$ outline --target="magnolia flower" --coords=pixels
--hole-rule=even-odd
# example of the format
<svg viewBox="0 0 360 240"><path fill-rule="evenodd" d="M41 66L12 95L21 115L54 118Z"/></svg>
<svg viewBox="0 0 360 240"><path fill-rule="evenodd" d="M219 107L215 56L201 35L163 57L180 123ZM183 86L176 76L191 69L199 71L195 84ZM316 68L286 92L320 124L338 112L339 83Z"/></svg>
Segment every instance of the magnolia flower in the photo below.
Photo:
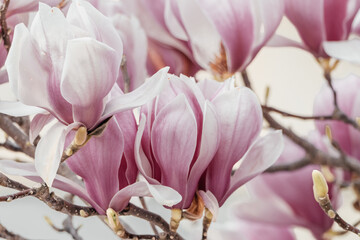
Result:
<svg viewBox="0 0 360 240"><path fill-rule="evenodd" d="M90 3L102 13L109 18L120 36L124 46L124 55L125 55L128 79L123 80L123 75L121 69L118 77L117 82L121 89L126 92L131 91L143 84L147 76L146 63L147 65L147 54L148 46L146 34L139 21L134 15L128 15L124 5L124 1L107 1L91 0ZM150 73L153 74L159 70L160 68ZM167 66L165 65L161 67L161 68ZM126 84L125 81L129 81Z"/></svg>
<svg viewBox="0 0 360 240"><path fill-rule="evenodd" d="M157 201L164 205L171 206L181 200L181 196L170 188L162 186L151 186L147 182L143 181L136 182L138 172L134 158L134 146L135 136L137 128L134 116L131 111L126 111L115 115L109 122L107 127L103 134L95 137L75 154L67 160L68 167L82 178L85 184L85 188L77 183L58 175L54 180L53 187L57 188L76 195L85 200L94 207L99 214L105 215L106 209L111 208L116 211L120 211L126 207L131 197L138 196L154 196ZM37 176L33 164L24 164L3 160L0 164L0 170L6 173L24 176L36 181L42 181Z"/></svg>
<svg viewBox="0 0 360 240"><path fill-rule="evenodd" d="M44 125L55 117L58 121L41 139L37 147L35 155L35 166L43 180L50 186L55 176L64 147L65 137L72 130L84 125L88 131L94 129L103 121L118 112L142 105L158 93L165 79L165 75L168 69L163 69L156 74L145 84L129 94L115 94L115 91L120 91L115 83L118 76L122 53L122 42L117 32L109 20L87 2L78 0L73 2L69 8L66 18L58 8L51 8L45 4L41 4L31 26L30 31L22 24L16 26L12 46L5 64L8 71L9 79L12 88L20 102L19 104L1 102L0 111L4 113L16 115L24 114L22 106L17 113L13 106L24 104L39 107L49 114L36 115L31 124L31 134L33 140Z"/></svg>
<svg viewBox="0 0 360 240"><path fill-rule="evenodd" d="M333 221L323 211L314 198L312 179L312 170L319 168L316 166L307 166L298 170L290 172L269 173L265 173L253 180L247 185L249 190L253 197L249 202L238 204L235 208L235 213L237 217L243 221L252 222L271 225L275 227L282 227L289 228L295 225L304 227L310 230L316 239L322 239L323 234L332 227ZM305 156L304 150L285 137L285 146L284 151L276 163L287 163L301 159ZM337 208L339 204L339 192L334 184L329 184L330 194L333 206ZM326 148L320 135L315 132L310 137L311 142L321 149Z"/></svg>
<svg viewBox="0 0 360 240"><path fill-rule="evenodd" d="M155 17L146 19L147 25L151 24L155 21L159 27L159 30L153 32L151 37L162 43L173 46L174 41L164 42L168 39L174 39L169 37L165 38L162 36L169 34L177 39L187 47L195 60L203 69L211 69L217 74L233 73L239 70L244 70L246 67L266 43L275 31L283 16L284 4L282 0L243 0L239 1L233 0L210 1L206 0L191 0L177 1L171 0L169 1L160 1L156 4L148 3L146 10L151 12ZM139 18L145 18L140 15ZM165 34L157 34L161 32ZM144 4L145 1L140 1Z"/></svg>
<svg viewBox="0 0 360 240"><path fill-rule="evenodd" d="M333 1L323 0L318 1L306 0L300 1L296 0L286 0L286 15L290 21L294 24L303 42L303 47L310 52L316 57L320 57L327 58L328 56L324 50L323 43L327 41L337 41L346 40L351 32L352 23L360 7L360 0L354 0Z"/></svg>
<svg viewBox="0 0 360 240"><path fill-rule="evenodd" d="M37 10L38 8L39 2L43 2L54 6L60 2L57 0L19 0L15 1L10 1L6 13L6 20L10 41L14 35L12 30L17 24L21 23L28 24L29 20L29 13ZM7 50L5 44L1 44L0 47L0 84L8 82L8 76L4 65L7 55ZM4 1L0 1L0 6L4 5Z"/></svg>
<svg viewBox="0 0 360 240"><path fill-rule="evenodd" d="M166 66L170 66L171 73L177 74L194 75L199 70L199 66L195 62L191 49L187 42L177 38L177 36L172 34L174 29L166 23L169 18L174 18L174 16L165 15L170 1L160 0L156 1L138 0L131 0L129 1L123 1L124 5L123 10L126 13L136 15L145 31L148 39L148 48L147 69L149 74L152 74L156 72L160 69Z"/></svg>
<svg viewBox="0 0 360 240"><path fill-rule="evenodd" d="M140 171L151 184L160 184L171 187L181 194L183 200L173 208L188 209L191 204L197 189L207 208L216 213L218 203L222 205L228 196L237 188L259 174L272 164L280 154L282 149L282 138L280 132L274 132L263 138L258 138L262 123L261 109L255 95L247 88L233 88L233 81L229 80L225 83L217 83L213 81L205 81L197 85L191 77L168 75L169 85L155 100L142 107L140 124L135 143L136 161ZM231 178L232 166L241 159L243 163ZM198 184L202 175L204 179Z"/></svg>
<svg viewBox="0 0 360 240"><path fill-rule="evenodd" d="M329 125L332 137L340 146L345 153L355 158L360 160L360 151L359 147L360 141L360 132L350 125L339 121L334 120L330 121L316 121L315 124L318 130L321 134L325 135L325 127ZM347 76L347 78L333 82L333 86L337 93L337 101L340 109L351 118L356 120L360 115L360 101L359 103L360 95L360 77L353 75ZM334 109L333 100L333 94L328 85L325 85L318 94L315 99L314 106L314 115L331 115Z"/></svg>
<svg viewBox="0 0 360 240"><path fill-rule="evenodd" d="M254 93L247 88L234 88L233 84L222 84L211 81L202 81L199 86L206 99L213 104L219 124L219 144L214 155L206 170L200 183L200 189L204 190L201 195L205 201L205 205L216 215L217 205L221 207L230 195L241 186L261 173L274 163L280 155L283 149L283 143L281 131L273 131L261 138L259 134L262 127L262 113L260 105ZM233 166L240 161L240 165L232 175Z"/></svg>

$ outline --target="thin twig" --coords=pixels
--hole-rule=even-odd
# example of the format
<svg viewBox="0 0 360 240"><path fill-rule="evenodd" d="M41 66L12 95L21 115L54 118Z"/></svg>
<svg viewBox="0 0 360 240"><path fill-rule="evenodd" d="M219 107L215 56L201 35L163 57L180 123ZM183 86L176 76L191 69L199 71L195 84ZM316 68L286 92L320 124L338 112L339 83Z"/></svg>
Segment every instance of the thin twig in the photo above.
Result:
<svg viewBox="0 0 360 240"><path fill-rule="evenodd" d="M79 228L80 230L81 224L78 228L74 228L72 218L73 220L73 216L69 215L68 216L62 223L63 227L61 228L59 228L54 225L50 219L51 218L45 217L45 218L49 225L55 230L59 232L66 232L71 235L74 240L82 240L82 238L78 233ZM70 194L64 198L66 200L72 203L74 195Z"/></svg>
<svg viewBox="0 0 360 240"><path fill-rule="evenodd" d="M166 233L167 233L170 238L173 239L183 239L180 235L176 233L172 233L170 230L170 225L160 216L154 213L150 212L138 207L133 204L129 203L127 207L119 213L119 215L128 216L134 216L143 219L147 221L152 222Z"/></svg>
<svg viewBox="0 0 360 240"><path fill-rule="evenodd" d="M10 118L4 114L0 114L0 128L9 136L14 139L14 140L19 146L23 151L24 153L33 158L35 154L35 148L30 142L28 137L21 129L14 125Z"/></svg>
<svg viewBox="0 0 360 240"><path fill-rule="evenodd" d="M22 149L20 147L8 140L8 138L6 138L5 142L1 143L0 142L0 147L2 147L14 152L22 152Z"/></svg>
<svg viewBox="0 0 360 240"><path fill-rule="evenodd" d="M139 197L140 202L143 208L144 209L148 211L147 205L145 201L144 197ZM152 222L149 222L153 231L155 235L158 235L159 234L155 226Z"/></svg>
<svg viewBox="0 0 360 240"><path fill-rule="evenodd" d="M8 240L25 240L25 238L24 238L19 235L13 233L7 230L4 226L0 224L0 237Z"/></svg>
<svg viewBox="0 0 360 240"><path fill-rule="evenodd" d="M57 196L52 192L50 192L48 187L44 184L37 188L29 188L11 179L0 173L0 185L6 187L16 189L22 191L22 192L11 195L5 196L3 198L8 201L28 196L32 196L37 198L45 203L50 207L55 210L66 214L71 215L86 217L93 216L98 214L94 208L90 207L81 206L73 204ZM15 198L11 199L12 195Z"/></svg>
<svg viewBox="0 0 360 240"><path fill-rule="evenodd" d="M309 157L305 157L297 161L293 162L280 164L276 164L268 168L265 172L270 173L272 173L282 171L294 171L304 167L308 165L312 164L311 160Z"/></svg>
<svg viewBox="0 0 360 240"><path fill-rule="evenodd" d="M1 36L4 43L4 46L7 52L8 52L11 46L11 43L9 35L9 31L6 20L6 15L10 0L4 0L0 10L0 16L1 32Z"/></svg>
<svg viewBox="0 0 360 240"><path fill-rule="evenodd" d="M337 158L329 155L329 154L323 152L318 149L312 144L306 140L302 138L296 134L291 130L285 127L278 122L271 116L269 112L263 109L263 115L266 120L272 128L282 130L283 134L285 135L295 143L304 149L307 153L310 160L312 164L326 165L336 167L340 167L347 170L360 174L360 163L356 160L349 156L345 156L343 155ZM247 74L244 70L241 74L243 78L244 82L247 87L251 88L251 83ZM306 166L305 164L302 166Z"/></svg>
<svg viewBox="0 0 360 240"><path fill-rule="evenodd" d="M125 55L123 53L122 60L120 67L124 84L124 93L128 93L130 90L130 78L128 73L127 64L127 60Z"/></svg>
<svg viewBox="0 0 360 240"><path fill-rule="evenodd" d="M324 72L324 76L333 94L333 102L335 109L339 109L337 99L337 95L336 91L333 86L332 82L331 71L329 71L325 69Z"/></svg>
<svg viewBox="0 0 360 240"><path fill-rule="evenodd" d="M329 198L327 194L327 196L323 198L318 198L318 202L320 206L327 215L337 223L340 227L346 231L349 231L354 233L358 236L360 236L360 230L354 226L346 222L336 211L333 207Z"/></svg>

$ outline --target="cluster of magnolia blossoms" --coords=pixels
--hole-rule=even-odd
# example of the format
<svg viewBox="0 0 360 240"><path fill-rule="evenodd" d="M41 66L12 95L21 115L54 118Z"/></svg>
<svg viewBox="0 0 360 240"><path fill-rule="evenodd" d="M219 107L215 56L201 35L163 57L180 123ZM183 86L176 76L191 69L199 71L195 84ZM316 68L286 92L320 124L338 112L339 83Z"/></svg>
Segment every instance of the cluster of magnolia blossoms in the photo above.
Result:
<svg viewBox="0 0 360 240"><path fill-rule="evenodd" d="M31 122L30 139L34 140L44 128L48 126L37 145L35 156L35 165L1 161L1 170L7 173L18 174L77 195L87 201L101 214L105 214L106 209L110 207L118 211L122 210L133 196L152 196L163 205L181 209L189 209L195 197L200 199L216 217L216 211L233 191L262 172L276 161L283 148L281 132L273 132L265 137L259 138L262 122L261 108L254 94L248 88L235 88L232 78L223 83L208 80L196 84L193 78L166 74L169 68L163 68L134 91L124 94L120 88L118 79L120 74L123 45L119 33L110 20L87 2L78 0L70 5L65 16L60 9L41 4L29 28L20 23L15 28L11 48L5 64L11 86L19 102L2 102L2 112L19 116L23 114L37 113ZM82 178L85 185L80 185L62 176L56 174L65 149L68 156L66 163L72 171ZM138 128L132 109L147 103L140 110L140 123ZM91 137L86 134L106 125L101 135ZM65 148L70 145L77 145L76 153L71 153ZM138 168L147 181L137 181ZM241 165L232 176L232 168L240 159Z"/></svg>
<svg viewBox="0 0 360 240"><path fill-rule="evenodd" d="M347 40L351 32L358 33L358 25L354 18L360 7L360 0L329 1L263 0L185 0L181 1L169 0L152 1L146 0L111 1L89 0L68 1L64 8L50 8L59 4L57 0L31 1L12 0L7 11L8 28L14 28L10 35L11 47L7 56L6 45L0 51L0 83L9 81L18 102L0 102L0 112L16 116L35 114L31 121L30 142L40 135L35 154L35 165L1 160L0 171L11 174L20 175L79 196L96 209L99 214L105 214L108 207L121 212L133 196L151 196L163 206L184 210L183 216L193 220L202 217L204 205L216 219L218 209L236 189L260 174L279 158L278 163L292 162L304 156L304 151L286 139L284 154L281 133L274 130L264 137L259 136L262 126L262 110L254 93L247 88L236 87L232 78L221 83L211 80L198 81L180 74L194 75L200 68L211 72L217 80L224 80L233 74L246 68L265 44L276 46L296 46L308 51L317 58L326 58L330 55L338 56L343 43L326 42ZM235 238L233 224L249 239L256 237L254 233L260 229L275 239L294 239L289 227L294 225L309 228L317 239L330 228L332 221L323 214L313 198L310 177L313 167L309 166L295 173L264 174L248 185L255 199L252 203L239 204L236 208L236 216L231 226L225 224L220 232L222 237ZM325 126L330 126L333 137L347 154L359 160L358 132L346 123L320 121L315 124L319 132L325 135ZM357 95L358 78L354 76L334 84L340 109L353 118L358 117ZM287 17L297 29L302 41L298 43L274 34L283 16ZM332 114L332 90L324 88L315 101L314 115ZM84 181L79 183L58 174L58 168L62 161ZM331 151L317 133L308 140L324 152ZM331 185L332 204L337 207L338 189ZM350 60L359 59L350 54ZM234 165L239 162L240 166L234 170Z"/></svg>

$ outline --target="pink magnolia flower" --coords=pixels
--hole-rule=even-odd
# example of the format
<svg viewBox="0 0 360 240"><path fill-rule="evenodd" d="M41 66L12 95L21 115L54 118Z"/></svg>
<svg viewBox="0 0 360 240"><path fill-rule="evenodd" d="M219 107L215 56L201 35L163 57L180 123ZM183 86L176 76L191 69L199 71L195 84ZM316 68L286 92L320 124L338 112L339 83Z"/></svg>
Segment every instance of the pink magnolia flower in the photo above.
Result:
<svg viewBox="0 0 360 240"><path fill-rule="evenodd" d="M325 126L328 125L331 130L333 139L338 142L342 150L347 154L355 158L360 160L360 151L359 147L360 141L360 132L348 124L338 121L316 121L315 124L318 130L321 134L325 135ZM333 82L333 85L337 93L337 97L339 108L350 117L354 119L360 116L360 96L359 92L360 84L360 78L354 75L347 76L347 78ZM326 85L321 90L315 98L314 107L314 115L328 115L332 114L334 108L333 103L333 95L331 89Z"/></svg>
<svg viewBox="0 0 360 240"><path fill-rule="evenodd" d="M174 39L169 37L165 38L162 36L169 34L177 39L187 47L195 60L203 69L211 69L220 74L227 72L233 73L246 67L266 43L275 31L283 16L284 4L282 0L243 0L239 1L231 0L212 1L204 0L190 0L178 1L170 0L155 4L151 3L147 7L155 17L157 24L161 26L159 30L154 32L152 38L166 44L165 39ZM147 26L155 22L147 19ZM161 32L165 35L157 34ZM148 27L144 25L145 29Z"/></svg>
<svg viewBox="0 0 360 240"><path fill-rule="evenodd" d="M319 168L316 166L308 166L295 171L289 172L265 173L259 176L247 185L250 192L254 198L249 202L238 204L235 208L236 216L243 221L254 222L261 224L269 224L275 227L284 227L289 228L295 225L308 228L317 239L322 239L322 235L331 228L333 221L323 211L314 198L312 178L312 170ZM305 151L295 144L290 139L285 138L285 146L284 151L276 163L287 163L301 159L305 156ZM334 207L337 208L339 201L339 192L334 183L329 185L329 193ZM325 147L320 135L315 132L310 137L311 141L321 149Z"/></svg>
<svg viewBox="0 0 360 240"><path fill-rule="evenodd" d="M182 200L175 208L185 209L189 208L197 190L203 190L200 194L208 208L214 212L217 210L216 204L222 205L228 196L237 188L259 174L275 161L282 151L282 140L280 132L274 132L263 138L258 138L262 123L261 109L256 97L248 88L235 88L233 81L229 80L225 83L218 83L214 81L204 81L197 85L191 77L168 75L170 85L154 100L141 108L142 114L135 144L136 160L140 171L151 184L160 184L171 187L180 193ZM242 165L231 178L232 166L242 158ZM198 184L201 176L205 179Z"/></svg>
<svg viewBox="0 0 360 240"><path fill-rule="evenodd" d="M130 94L114 93L120 91L115 83L118 76L122 53L122 42L117 32L109 20L87 2L78 0L73 2L70 6L66 18L58 8L51 8L45 4L41 4L31 26L30 31L22 24L16 26L11 50L5 64L8 72L10 83L20 103L45 109L49 114L37 115L32 122L31 130L32 140L53 117L59 121L42 137L35 152L36 168L43 179L50 186L55 176L63 150L66 136L69 131L82 125L89 130L94 129L97 125L117 112L127 110L142 105L157 94L162 87L167 69L163 69L156 74L145 84ZM24 114L22 107L14 114L13 103L6 104L2 102L3 107L0 111L10 114L19 115Z"/></svg>
<svg viewBox="0 0 360 240"><path fill-rule="evenodd" d="M191 48L187 42L177 38L177 36L173 34L173 29L167 23L168 15L166 15L166 9L168 6L170 1L161 0L153 2L154 1L140 0L133 1L125 1L123 9L124 13L130 13L136 15L145 31L148 39L148 46L147 53L148 51L147 65L148 73L152 74L156 72L160 69L166 66L170 66L171 73L177 74L194 75L199 69L199 67L194 59Z"/></svg>
<svg viewBox="0 0 360 240"><path fill-rule="evenodd" d="M324 41L337 41L346 40L351 32L352 23L360 7L360 0L354 0L333 1L323 0L318 1L306 0L302 1L294 0L286 0L286 15L290 21L294 24L302 40L304 45L303 47L312 53L316 57L320 57L327 58L328 56L324 50L323 45Z"/></svg>
<svg viewBox="0 0 360 240"><path fill-rule="evenodd" d="M125 82L121 70L117 80L118 84L122 90L131 91L143 84L147 76L146 63L147 65L147 54L148 46L146 34L139 21L135 16L128 14L124 6L124 1L107 1L91 0L90 3L102 13L109 18L120 36L124 46L124 54L126 58L127 73L129 78L128 86L125 86ZM155 72L151 72L151 75L161 69L159 67ZM161 67L162 69L165 65Z"/></svg>
<svg viewBox="0 0 360 240"><path fill-rule="evenodd" d="M154 196L157 201L164 205L171 206L181 200L181 196L170 188L162 186L152 186L143 181L136 182L138 172L134 158L134 144L137 127L132 111L127 111L117 114L110 120L106 129L102 135L95 137L75 154L67 160L68 167L84 180L85 186L80 185L67 178L57 175L52 186L54 187L76 195L85 200L94 207L99 214L105 215L106 210L110 207L116 211L120 211L126 207L131 197L138 196ZM0 170L6 173L24 176L32 180L42 181L37 175L33 164L23 164L5 160L0 162Z"/></svg>
<svg viewBox="0 0 360 240"><path fill-rule="evenodd" d="M19 0L15 1L10 1L6 14L7 27L9 31L9 36L11 41L13 34L13 29L17 24L21 23L28 24L29 20L29 12L33 12L38 10L39 2L43 2L55 6L59 3L59 0L41 0L43 1L35 0ZM7 51L3 42L0 46L0 84L8 82L8 78L7 74L6 69L4 65L7 55ZM0 6L4 5L4 0L0 1Z"/></svg>

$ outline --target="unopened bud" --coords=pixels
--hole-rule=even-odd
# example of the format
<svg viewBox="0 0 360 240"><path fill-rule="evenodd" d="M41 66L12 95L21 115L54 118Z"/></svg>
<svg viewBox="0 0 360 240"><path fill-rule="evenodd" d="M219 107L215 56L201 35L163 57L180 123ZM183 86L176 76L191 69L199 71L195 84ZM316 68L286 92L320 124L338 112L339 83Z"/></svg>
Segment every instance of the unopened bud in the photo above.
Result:
<svg viewBox="0 0 360 240"><path fill-rule="evenodd" d="M171 216L170 227L171 231L176 232L177 229L179 225L182 218L182 210L180 209L172 209L171 212Z"/></svg>
<svg viewBox="0 0 360 240"><path fill-rule="evenodd" d="M86 127L82 126L77 130L77 131L75 135L74 142L74 143L79 146L83 145L86 142L87 138L87 131Z"/></svg>
<svg viewBox="0 0 360 240"><path fill-rule="evenodd" d="M82 209L81 208L80 212L79 212L81 217L87 217L90 215Z"/></svg>
<svg viewBox="0 0 360 240"><path fill-rule="evenodd" d="M313 184L314 196L317 201L320 199L327 197L328 191L328 186L326 181L324 177L321 172L317 170L313 170L312 174Z"/></svg>
<svg viewBox="0 0 360 240"><path fill-rule="evenodd" d="M120 222L119 217L117 212L111 208L108 208L106 212L107 218L107 223L110 227L117 235L122 237L125 232L123 227Z"/></svg>
<svg viewBox="0 0 360 240"><path fill-rule="evenodd" d="M360 125L360 117L356 117L356 121L358 125L359 127Z"/></svg>
<svg viewBox="0 0 360 240"><path fill-rule="evenodd" d="M326 125L325 127L325 131L326 135L330 141L331 142L333 140L332 133L331 129L329 125Z"/></svg>

